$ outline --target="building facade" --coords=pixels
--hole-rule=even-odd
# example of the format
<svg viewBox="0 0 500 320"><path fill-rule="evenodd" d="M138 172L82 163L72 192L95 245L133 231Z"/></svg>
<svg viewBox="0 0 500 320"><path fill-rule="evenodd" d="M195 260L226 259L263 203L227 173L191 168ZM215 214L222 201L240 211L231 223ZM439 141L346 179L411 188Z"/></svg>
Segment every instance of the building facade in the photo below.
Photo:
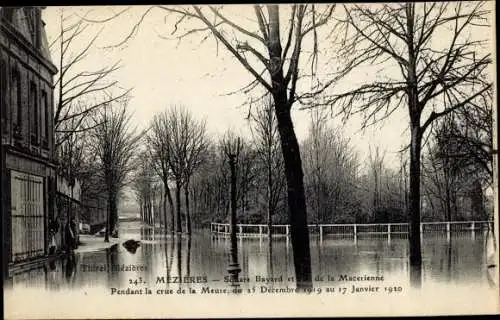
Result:
<svg viewBox="0 0 500 320"><path fill-rule="evenodd" d="M48 225L54 215L56 176L54 160L53 89L53 78L57 71L51 59L41 14L42 7L1 7L0 12L0 55L1 153L2 165L1 169L2 197L3 246L4 276L12 266L43 258L47 253L49 238Z"/></svg>

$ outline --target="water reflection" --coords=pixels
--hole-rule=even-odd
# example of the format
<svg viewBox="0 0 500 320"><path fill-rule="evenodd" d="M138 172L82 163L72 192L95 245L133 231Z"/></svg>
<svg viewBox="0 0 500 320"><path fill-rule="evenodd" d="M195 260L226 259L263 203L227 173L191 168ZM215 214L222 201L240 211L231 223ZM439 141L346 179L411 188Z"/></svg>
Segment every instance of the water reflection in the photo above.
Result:
<svg viewBox="0 0 500 320"><path fill-rule="evenodd" d="M153 233L152 228L130 228L121 233L122 239L142 239L134 250L121 244L96 252L76 253L74 257L53 260L42 268L17 274L8 281L14 287L39 287L48 290L58 290L66 288L103 287L127 287L129 278L142 277L146 282L154 284L157 276L179 277L191 277L206 276L209 284L179 284L179 286L197 286L226 287L230 285L243 289L254 286L256 277L272 278L282 276L283 283L268 283L268 287L296 286L294 282L288 282L288 277L294 277L293 256L286 238L241 238L234 244L229 237L218 237L205 233L196 233L189 237L178 235L160 236L160 232ZM390 241L385 237L357 237L356 243L350 238L324 237L322 241L311 240L311 252L313 279L317 276L331 276L337 278L342 275L355 276L383 276L385 284L422 288L440 286L451 290L459 286L466 287L471 285L488 287L484 235L478 232L475 237L465 234L452 235L448 241L447 235L425 235L422 240L423 263L421 268L410 268L408 261L408 242L405 236L392 235ZM131 265L147 266L147 271L124 271L118 267ZM315 282L314 286L329 286L332 282ZM229 284L224 282L224 276L234 281ZM247 277L251 282L238 281Z"/></svg>
<svg viewBox="0 0 500 320"><path fill-rule="evenodd" d="M74 284L76 274L77 266L77 259L75 253L71 252L72 253L68 254L65 260L65 277L68 284Z"/></svg>
<svg viewBox="0 0 500 320"><path fill-rule="evenodd" d="M231 287L236 288L240 288L239 277L241 270L238 260L238 245L237 240L235 235L231 237L230 242L230 246L229 251L230 255L229 264L227 271L229 273L230 285ZM235 290L235 292L240 292L237 290Z"/></svg>
<svg viewBox="0 0 500 320"><path fill-rule="evenodd" d="M108 284L112 287L120 286L119 285L119 279L118 268L116 267L118 264L118 248L119 248L118 244L115 244L110 247L106 249L105 248L107 266Z"/></svg>
<svg viewBox="0 0 500 320"><path fill-rule="evenodd" d="M420 289L422 286L422 269L421 265L411 265L410 268L410 281L412 288L416 289Z"/></svg>
<svg viewBox="0 0 500 320"><path fill-rule="evenodd" d="M186 266L186 276L190 276L190 272L191 256L191 243L192 239L191 236L188 236L187 239L187 249Z"/></svg>

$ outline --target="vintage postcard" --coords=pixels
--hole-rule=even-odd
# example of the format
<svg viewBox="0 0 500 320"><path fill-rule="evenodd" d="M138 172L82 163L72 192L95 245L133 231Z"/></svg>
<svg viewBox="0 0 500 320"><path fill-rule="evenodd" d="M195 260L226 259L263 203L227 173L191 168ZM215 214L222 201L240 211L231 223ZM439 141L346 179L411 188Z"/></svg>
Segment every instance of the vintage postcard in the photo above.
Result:
<svg viewBox="0 0 500 320"><path fill-rule="evenodd" d="M5 319L139 318L458 315L499 314L498 135L494 2L462 1L458 2L120 6L0 7L1 207Z"/></svg>

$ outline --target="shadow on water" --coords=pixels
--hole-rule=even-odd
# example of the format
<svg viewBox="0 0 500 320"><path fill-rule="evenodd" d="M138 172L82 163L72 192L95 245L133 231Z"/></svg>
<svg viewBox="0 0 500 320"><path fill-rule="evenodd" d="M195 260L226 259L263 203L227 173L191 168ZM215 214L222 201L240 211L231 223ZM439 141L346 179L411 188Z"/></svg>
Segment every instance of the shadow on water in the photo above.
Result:
<svg viewBox="0 0 500 320"><path fill-rule="evenodd" d="M182 275L182 237L179 233L175 239L176 245L176 249L177 267L177 274L180 278Z"/></svg>
<svg viewBox="0 0 500 320"><path fill-rule="evenodd" d="M167 268L167 272L168 276L171 276L171 274L173 267L174 252L175 246L175 241L171 240L173 241L170 241L170 254L168 257ZM172 239L175 239L175 237L172 237ZM166 258L167 260L167 255Z"/></svg>
<svg viewBox="0 0 500 320"><path fill-rule="evenodd" d="M268 253L267 257L268 263L268 277L272 277L274 276L273 263L273 259L272 261L273 255L273 244L272 237L268 237Z"/></svg>
<svg viewBox="0 0 500 320"><path fill-rule="evenodd" d="M409 270L410 274L410 283L412 288L417 289L421 289L422 285L422 266L420 265L411 265Z"/></svg>
<svg viewBox="0 0 500 320"><path fill-rule="evenodd" d="M232 237L230 242L229 259L229 265L227 269L229 276L231 287L235 288L240 288L239 273L240 275L241 269L238 260L238 248L237 244L236 237ZM236 293L237 293L241 291L237 290L236 291L232 291Z"/></svg>
<svg viewBox="0 0 500 320"><path fill-rule="evenodd" d="M106 255L106 264L108 272L107 271L108 279L108 284L111 286L116 286L118 283L118 271L116 267L118 263L118 251L119 245L115 244L110 247L105 249Z"/></svg>
<svg viewBox="0 0 500 320"><path fill-rule="evenodd" d="M187 239L187 249L186 266L186 276L190 276L191 257L191 249L192 241L191 236L188 236Z"/></svg>
<svg viewBox="0 0 500 320"><path fill-rule="evenodd" d="M64 267L65 273L65 278L68 283L69 284L73 284L75 280L77 271L77 261L76 256L74 252L70 252L72 253L68 254L65 260L65 269Z"/></svg>

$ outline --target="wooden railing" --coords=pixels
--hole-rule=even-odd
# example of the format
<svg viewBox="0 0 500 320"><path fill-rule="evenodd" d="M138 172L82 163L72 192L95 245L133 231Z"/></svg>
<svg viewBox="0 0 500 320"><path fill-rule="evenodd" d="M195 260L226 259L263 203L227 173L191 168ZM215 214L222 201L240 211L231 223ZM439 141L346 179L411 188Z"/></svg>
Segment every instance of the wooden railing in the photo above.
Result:
<svg viewBox="0 0 500 320"><path fill-rule="evenodd" d="M352 236L376 234L384 234L388 235L395 234L408 234L409 230L409 223L379 223L377 224L309 224L308 226L310 233L315 233L322 237L325 235L337 235ZM490 227L493 221L454 221L450 222L420 222L420 233L441 232L445 233L458 232L472 232L486 230ZM236 224L236 234L239 236L264 236L268 234L268 224ZM230 224L226 223L211 223L210 227L210 231L215 234L226 235L230 235ZM271 232L273 236L287 236L291 233L289 224L271 225Z"/></svg>

